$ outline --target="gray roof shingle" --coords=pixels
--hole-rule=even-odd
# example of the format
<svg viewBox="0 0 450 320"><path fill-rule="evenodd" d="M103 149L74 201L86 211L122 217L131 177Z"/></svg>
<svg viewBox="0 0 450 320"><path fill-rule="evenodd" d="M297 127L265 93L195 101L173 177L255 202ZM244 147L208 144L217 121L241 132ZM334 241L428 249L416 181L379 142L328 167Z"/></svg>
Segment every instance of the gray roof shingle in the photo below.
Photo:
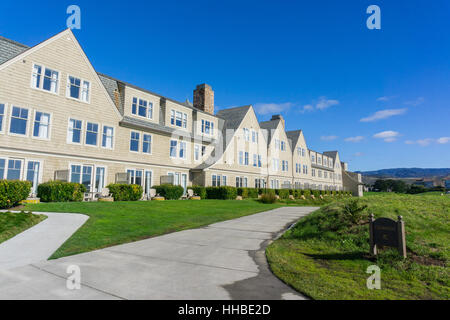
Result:
<svg viewBox="0 0 450 320"><path fill-rule="evenodd" d="M29 49L29 47L27 46L6 38L0 36L0 64L2 64Z"/></svg>

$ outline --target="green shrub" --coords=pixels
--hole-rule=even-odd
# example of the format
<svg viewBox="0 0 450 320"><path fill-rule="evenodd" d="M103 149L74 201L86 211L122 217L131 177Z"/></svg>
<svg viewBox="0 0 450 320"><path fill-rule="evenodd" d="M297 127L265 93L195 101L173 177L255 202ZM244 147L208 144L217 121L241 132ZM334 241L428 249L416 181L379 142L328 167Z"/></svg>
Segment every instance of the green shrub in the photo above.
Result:
<svg viewBox="0 0 450 320"><path fill-rule="evenodd" d="M289 199L289 197L290 193L288 189L279 189L278 188L277 193L281 199Z"/></svg>
<svg viewBox="0 0 450 320"><path fill-rule="evenodd" d="M315 198L319 198L320 194L320 191L318 190L313 190L311 191Z"/></svg>
<svg viewBox="0 0 450 320"><path fill-rule="evenodd" d="M79 202L83 201L84 195L86 188L83 184L58 181L50 181L39 185L37 189L38 193L38 196L42 202Z"/></svg>
<svg viewBox="0 0 450 320"><path fill-rule="evenodd" d="M16 181L0 180L0 209L10 208L17 205L21 201L27 199L30 193L31 189L31 182L27 181Z"/></svg>
<svg viewBox="0 0 450 320"><path fill-rule="evenodd" d="M248 188L248 197L253 199L257 199L260 193L259 194L259 189L253 188Z"/></svg>
<svg viewBox="0 0 450 320"><path fill-rule="evenodd" d="M206 199L207 197L206 188L202 186L191 186L193 187L188 187L188 189L192 189L195 195L199 196L202 199Z"/></svg>
<svg viewBox="0 0 450 320"><path fill-rule="evenodd" d="M304 198L309 198L311 194L311 190L307 189L308 190L302 190L302 195L306 197Z"/></svg>
<svg viewBox="0 0 450 320"><path fill-rule="evenodd" d="M241 187L237 188L237 195L243 197L241 198L245 199L249 197L248 191L248 188L244 188Z"/></svg>
<svg viewBox="0 0 450 320"><path fill-rule="evenodd" d="M233 187L230 187L224 186L222 187L207 187L206 190L207 195L207 199L232 200L235 200L237 196L237 188Z"/></svg>
<svg viewBox="0 0 450 320"><path fill-rule="evenodd" d="M153 188L156 189L156 193L163 197L167 200L176 200L180 199L183 195L184 191L183 187L176 185L166 184L158 186L154 186Z"/></svg>
<svg viewBox="0 0 450 320"><path fill-rule="evenodd" d="M277 200L276 195L273 193L263 193L259 201L266 204L272 204L276 202Z"/></svg>
<svg viewBox="0 0 450 320"><path fill-rule="evenodd" d="M142 198L143 190L142 186L138 185L120 184L111 184L107 186L115 201L137 201L141 199Z"/></svg>

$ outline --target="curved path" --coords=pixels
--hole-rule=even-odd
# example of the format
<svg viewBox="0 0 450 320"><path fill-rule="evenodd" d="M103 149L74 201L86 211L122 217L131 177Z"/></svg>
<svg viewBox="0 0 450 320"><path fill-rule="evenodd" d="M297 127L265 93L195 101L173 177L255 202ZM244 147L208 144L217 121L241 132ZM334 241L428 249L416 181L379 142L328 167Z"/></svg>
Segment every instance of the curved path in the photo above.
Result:
<svg viewBox="0 0 450 320"><path fill-rule="evenodd" d="M40 262L45 261L74 233L87 221L89 217L81 214L59 213L51 213L39 212L48 217L45 220L10 239L0 244L0 270L5 270Z"/></svg>
<svg viewBox="0 0 450 320"><path fill-rule="evenodd" d="M317 209L308 207L286 207L214 224L202 228L178 232L136 242L121 245L65 258L34 264L6 272L0 272L0 299L180 299L184 300L235 299L264 299L268 300L287 299L306 299L277 279L269 270L265 257L265 247L273 240L299 219ZM78 266L81 271L81 290L67 290L66 285L68 266Z"/></svg>

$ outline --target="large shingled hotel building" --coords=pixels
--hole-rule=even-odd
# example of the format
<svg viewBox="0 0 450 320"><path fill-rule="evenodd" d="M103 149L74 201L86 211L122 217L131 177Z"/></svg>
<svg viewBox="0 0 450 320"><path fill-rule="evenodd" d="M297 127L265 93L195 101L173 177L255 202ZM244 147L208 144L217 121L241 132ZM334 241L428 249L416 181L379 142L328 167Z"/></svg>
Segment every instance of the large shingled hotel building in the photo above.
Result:
<svg viewBox="0 0 450 320"><path fill-rule="evenodd" d="M348 190L358 193L359 176L347 171L347 164L342 162L337 151L317 152L309 149L302 131L286 131L283 116L275 115L269 121L259 122L251 105L214 112L214 91L206 83L195 88L192 104L188 101L182 103L97 72L89 61L73 33L68 29L31 48L0 36L0 179L32 181L34 193L38 184L54 179L83 183L90 192L99 192L109 183L124 182L142 185L147 196L152 186L171 176L174 182L186 188L191 185L284 188L303 188L327 190Z"/></svg>

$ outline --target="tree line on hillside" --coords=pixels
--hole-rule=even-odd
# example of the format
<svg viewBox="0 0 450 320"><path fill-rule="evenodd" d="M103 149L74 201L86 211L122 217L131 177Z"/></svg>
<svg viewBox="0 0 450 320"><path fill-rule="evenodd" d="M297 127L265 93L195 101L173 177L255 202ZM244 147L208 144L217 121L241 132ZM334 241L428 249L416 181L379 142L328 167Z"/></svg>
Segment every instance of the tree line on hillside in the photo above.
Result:
<svg viewBox="0 0 450 320"><path fill-rule="evenodd" d="M423 186L419 185L409 185L403 181L399 180L387 179L379 179L374 182L373 189L374 191L385 192L406 193L411 194L415 194L433 191L445 192L446 191L444 187L439 187L427 188Z"/></svg>

